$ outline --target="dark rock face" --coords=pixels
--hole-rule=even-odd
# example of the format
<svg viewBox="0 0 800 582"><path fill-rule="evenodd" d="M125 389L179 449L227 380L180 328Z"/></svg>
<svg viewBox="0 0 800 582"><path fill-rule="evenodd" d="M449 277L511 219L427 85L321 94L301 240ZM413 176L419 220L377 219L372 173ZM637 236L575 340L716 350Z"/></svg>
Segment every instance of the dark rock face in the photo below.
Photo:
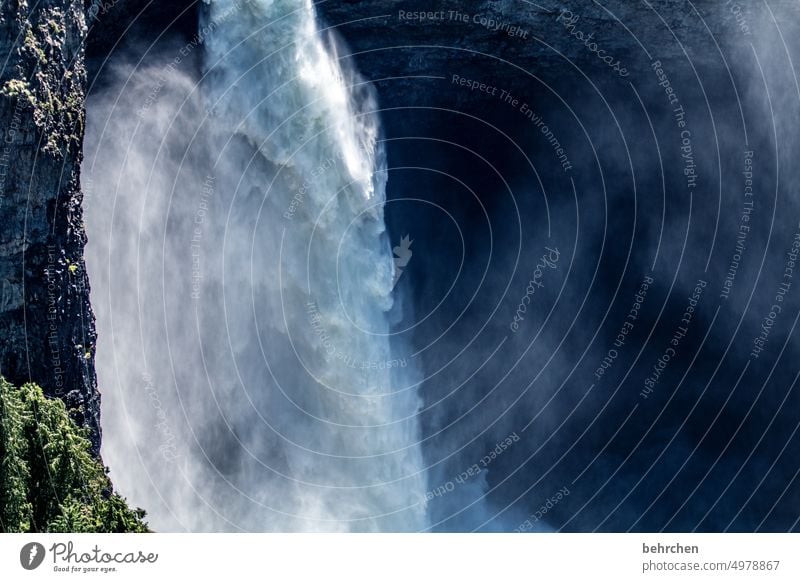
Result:
<svg viewBox="0 0 800 582"><path fill-rule="evenodd" d="M2 196L0 200L0 286L0 373L13 383L37 382L47 395L64 399L75 421L90 429L94 454L100 454L100 401L94 368L95 333L94 318L89 302L89 286L82 256L86 238L83 226L79 177L84 126L84 102L86 79L84 64L85 17L83 0L47 0L31 3L23 0L4 2L0 14L0 51L7 59L0 75L0 119L4 121L0 177Z"/></svg>
<svg viewBox="0 0 800 582"><path fill-rule="evenodd" d="M460 0L368 0L328 0L315 4L322 22L343 36L352 51L358 69L370 80L391 79L380 95L383 106L407 105L424 101L429 104L437 98L436 80L431 91L425 91L425 76L444 78L459 72L481 75L481 81L522 93L536 85L538 79L557 85L579 69L591 76L593 72L604 74L608 68L586 44L593 43L632 74L639 71L648 72L649 56L665 62L690 59L697 64L719 55L716 41L723 43L728 31L737 29L739 25L731 5L715 0L700 0L679 7L671 0L655 0L646 3L621 0L600 3L584 2L509 0L482 0L467 3ZM461 91L461 105L478 110L481 104L498 100L476 91ZM769 4L776 14L792 14L796 9L793 0L778 0ZM736 4L746 22L752 7L741 2ZM457 92L438 90L445 101L452 104Z"/></svg>
<svg viewBox="0 0 800 582"><path fill-rule="evenodd" d="M94 3L87 11L87 27L86 54L88 75L91 88L98 80L98 74L111 62L123 52L126 57L145 58L155 50L161 42L168 42L177 36L188 39L197 33L197 11L203 0L102 0Z"/></svg>
<svg viewBox="0 0 800 582"><path fill-rule="evenodd" d="M0 152L0 293L0 373L12 383L37 382L48 396L63 398L75 422L90 429L93 453L100 455L100 399L94 366L96 335L83 256L86 237L82 215L83 194L79 188L85 113L84 105L87 83L85 56L88 43L96 71L115 48L155 40L141 30L160 31L171 21L188 30L197 21L193 2L168 3L67 0L44 0L33 3L22 0L5 2L0 10L0 54L8 57L0 74L0 117L4 122Z"/></svg>

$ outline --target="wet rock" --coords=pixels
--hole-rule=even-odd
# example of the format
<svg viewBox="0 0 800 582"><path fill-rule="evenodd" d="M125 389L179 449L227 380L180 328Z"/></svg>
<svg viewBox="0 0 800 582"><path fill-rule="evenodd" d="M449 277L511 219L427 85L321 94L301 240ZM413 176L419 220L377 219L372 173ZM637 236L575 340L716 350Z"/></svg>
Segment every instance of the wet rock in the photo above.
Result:
<svg viewBox="0 0 800 582"><path fill-rule="evenodd" d="M19 0L4 3L0 9L0 53L9 57L0 74L0 117L3 140L0 161L0 225L0 373L13 383L37 382L49 396L62 398L82 425L90 429L94 454L100 454L100 400L94 368L95 328L83 258L86 236L83 223L79 179L84 123L85 70L84 63L85 18L83 1L54 0L31 3Z"/></svg>

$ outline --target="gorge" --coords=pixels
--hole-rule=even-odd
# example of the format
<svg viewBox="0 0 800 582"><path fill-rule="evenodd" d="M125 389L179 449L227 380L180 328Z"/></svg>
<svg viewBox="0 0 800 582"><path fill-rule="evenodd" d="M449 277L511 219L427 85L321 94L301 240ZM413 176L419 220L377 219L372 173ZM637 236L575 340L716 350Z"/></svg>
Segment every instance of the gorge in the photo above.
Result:
<svg viewBox="0 0 800 582"><path fill-rule="evenodd" d="M148 510L154 528L165 531L515 531L715 531L797 531L795 375L797 300L791 287L772 310L798 220L796 153L798 19L796 2L524 2L325 1L75 2L5 3L1 22L7 62L2 73L3 152L1 374L16 385L32 380L65 402L74 420L91 431L93 452L102 455L120 492ZM757 358L750 355L765 317L774 325ZM512 433L518 437L484 468L479 463ZM674 346L674 334L692 300L692 323ZM668 349L674 356L651 387L651 373ZM570 493L543 514L540 508L566 487Z"/></svg>

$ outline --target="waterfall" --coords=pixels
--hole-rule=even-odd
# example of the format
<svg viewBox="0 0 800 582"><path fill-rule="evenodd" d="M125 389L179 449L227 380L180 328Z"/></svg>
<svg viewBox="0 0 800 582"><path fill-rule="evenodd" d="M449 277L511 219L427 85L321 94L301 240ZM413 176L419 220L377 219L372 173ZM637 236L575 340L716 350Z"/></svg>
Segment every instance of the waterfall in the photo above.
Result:
<svg viewBox="0 0 800 582"><path fill-rule="evenodd" d="M120 491L150 511L151 524L156 530L307 531L414 531L426 527L425 472L420 449L418 375L403 346L391 333L390 317L396 317L394 262L383 219L387 175L374 89L346 65L335 38L321 34L311 2L302 0L208 0L197 38L162 55L146 67L118 64L111 87L89 99L84 177L88 233L87 259L99 336L97 367L103 398L103 456Z"/></svg>

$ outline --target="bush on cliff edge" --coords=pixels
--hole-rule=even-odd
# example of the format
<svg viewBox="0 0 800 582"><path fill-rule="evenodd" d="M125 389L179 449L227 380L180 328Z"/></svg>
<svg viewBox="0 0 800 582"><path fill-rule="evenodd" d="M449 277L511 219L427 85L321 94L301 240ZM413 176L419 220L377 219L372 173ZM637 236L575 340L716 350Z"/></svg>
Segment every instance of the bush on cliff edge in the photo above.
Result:
<svg viewBox="0 0 800 582"><path fill-rule="evenodd" d="M70 418L62 400L45 398L41 388L31 383L17 388L0 377L0 532L148 532L143 510L129 508L125 500L114 492L104 466L89 453L91 445L87 430L77 427Z"/></svg>

